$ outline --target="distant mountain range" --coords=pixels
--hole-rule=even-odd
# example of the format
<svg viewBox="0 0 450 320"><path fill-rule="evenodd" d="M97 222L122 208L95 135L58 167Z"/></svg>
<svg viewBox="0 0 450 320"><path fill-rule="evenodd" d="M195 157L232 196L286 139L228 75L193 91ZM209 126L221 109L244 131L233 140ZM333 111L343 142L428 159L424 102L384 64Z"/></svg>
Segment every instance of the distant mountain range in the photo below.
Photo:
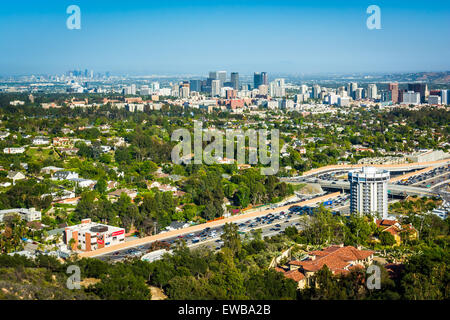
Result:
<svg viewBox="0 0 450 320"><path fill-rule="evenodd" d="M426 82L434 84L450 84L450 71L446 71L444 72L427 72L407 73L391 74L385 76L386 80L396 81L403 82Z"/></svg>

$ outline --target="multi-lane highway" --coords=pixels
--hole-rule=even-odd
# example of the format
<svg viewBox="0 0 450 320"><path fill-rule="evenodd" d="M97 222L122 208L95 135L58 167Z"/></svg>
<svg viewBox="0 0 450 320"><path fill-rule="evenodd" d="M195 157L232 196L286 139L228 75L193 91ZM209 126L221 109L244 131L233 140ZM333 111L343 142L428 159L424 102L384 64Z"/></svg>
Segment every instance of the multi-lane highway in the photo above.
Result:
<svg viewBox="0 0 450 320"><path fill-rule="evenodd" d="M403 172L430 167L436 166L440 166L450 164L450 159L446 159L442 160L426 162L411 163L399 164L374 164L369 166L385 169L392 172ZM342 164L344 165L331 165L318 168L307 171L303 173L302 177L309 177L328 172L339 171L346 170L344 171L359 169L367 165L360 164L350 165Z"/></svg>
<svg viewBox="0 0 450 320"><path fill-rule="evenodd" d="M234 216L220 220L194 226L178 230L171 231L143 238L133 240L112 246L88 252L83 252L79 253L79 257L94 257L103 255L107 255L116 251L121 251L125 249L131 249L146 245L156 241L161 241L200 231L208 230L222 226L226 223L240 223L244 221L283 211L288 211L291 207L300 206L310 206L314 204L323 202L329 199L335 198L339 196L340 192L328 194L308 200L299 202L276 208L257 211Z"/></svg>
<svg viewBox="0 0 450 320"><path fill-rule="evenodd" d="M287 227L294 226L299 229L303 226L299 221L312 212L313 207L304 207L300 208L296 207L295 211L291 210L287 211L283 211L247 220L238 224L240 234L243 237L245 233L250 233L254 230L261 230L262 237L269 237L283 232ZM179 241L185 241L187 246L191 248L208 247L214 250L218 250L222 247L223 243L220 238L223 232L223 226L210 229L205 229L202 231L196 232L181 236L168 238L162 241L172 247ZM150 250L151 244L147 244L138 247L121 250L99 256L96 258L106 261L114 262L123 260L127 258L137 257L141 257ZM163 252L160 252L157 256L161 256Z"/></svg>

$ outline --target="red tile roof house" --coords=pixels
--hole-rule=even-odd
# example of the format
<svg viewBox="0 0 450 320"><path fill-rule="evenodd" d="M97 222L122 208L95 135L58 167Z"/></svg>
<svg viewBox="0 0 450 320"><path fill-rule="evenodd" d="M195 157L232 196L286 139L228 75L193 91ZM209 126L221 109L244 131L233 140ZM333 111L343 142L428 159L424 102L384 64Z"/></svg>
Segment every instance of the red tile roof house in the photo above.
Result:
<svg viewBox="0 0 450 320"><path fill-rule="evenodd" d="M309 282L310 278L325 265L330 269L333 274L344 274L349 273L352 268L363 267L371 264L372 263L374 251L368 250L360 250L352 246L347 246L333 245L321 250L313 251L308 253L308 258L301 261L294 260L288 263L290 270L285 273L286 276L294 277L300 279L302 277L292 271L296 271L302 274L306 279L305 284Z"/></svg>
<svg viewBox="0 0 450 320"><path fill-rule="evenodd" d="M275 270L279 272L282 272L286 278L289 278L297 282L297 289L303 289L306 285L306 279L305 275L298 270L299 269L291 270L287 271L282 268L278 267L276 267Z"/></svg>

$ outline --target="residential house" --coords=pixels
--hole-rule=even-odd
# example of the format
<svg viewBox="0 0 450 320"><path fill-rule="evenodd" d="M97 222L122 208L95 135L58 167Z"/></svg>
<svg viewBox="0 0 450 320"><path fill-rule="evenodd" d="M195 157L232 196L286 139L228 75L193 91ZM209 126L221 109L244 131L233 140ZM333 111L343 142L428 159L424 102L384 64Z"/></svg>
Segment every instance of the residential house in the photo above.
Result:
<svg viewBox="0 0 450 320"><path fill-rule="evenodd" d="M54 180L64 180L75 179L79 178L78 173L71 171L58 171L56 172L55 172L52 178Z"/></svg>
<svg viewBox="0 0 450 320"><path fill-rule="evenodd" d="M397 245L400 245L402 240L401 237L401 232L404 231L408 233L409 237L409 239L416 239L417 237L417 231L413 226L409 224L405 225L401 225L399 221L395 220L381 219L374 219L377 226L378 227L382 229L382 232L389 232L394 238Z"/></svg>
<svg viewBox="0 0 450 320"><path fill-rule="evenodd" d="M7 178L13 181L13 185L14 185L16 180L22 180L26 178L26 177L23 173L16 171L9 171Z"/></svg>
<svg viewBox="0 0 450 320"><path fill-rule="evenodd" d="M71 144L70 138L64 137L56 137L54 138L53 139L53 146L67 146Z"/></svg>
<svg viewBox="0 0 450 320"><path fill-rule="evenodd" d="M108 198L112 199L116 199L116 200L124 193L132 199L133 199L137 196L138 192L136 190L124 189L118 189L118 190L108 193Z"/></svg>
<svg viewBox="0 0 450 320"><path fill-rule="evenodd" d="M79 178L69 178L71 179L66 179L75 183L77 187L82 188L90 188L91 190L95 187L96 183L96 181L95 180Z"/></svg>
<svg viewBox="0 0 450 320"><path fill-rule="evenodd" d="M276 267L275 270L283 273L285 277L294 280L296 283L297 281L297 289L304 289L307 283L305 275L301 272L300 273L299 269L289 270L288 271L282 268L278 267Z"/></svg>
<svg viewBox="0 0 450 320"><path fill-rule="evenodd" d="M44 174L52 174L59 171L63 171L64 169L65 168L61 168L53 166L48 166L43 168L42 168L40 172Z"/></svg>
<svg viewBox="0 0 450 320"><path fill-rule="evenodd" d="M160 184L159 182L155 181L149 187L150 189L155 188L156 188L162 192L167 192L172 191L170 192L175 192L177 191L177 187L172 186L164 184Z"/></svg>
<svg viewBox="0 0 450 320"><path fill-rule="evenodd" d="M36 210L33 208L28 209L24 208L18 208L14 209L0 210L0 222L3 222L5 217L16 214L20 216L20 218L27 221L28 222L41 220L41 212Z"/></svg>
<svg viewBox="0 0 450 320"><path fill-rule="evenodd" d="M37 136L39 137L35 137L32 141L33 145L45 145L50 144L50 142L49 138L41 136Z"/></svg>
<svg viewBox="0 0 450 320"><path fill-rule="evenodd" d="M23 147L12 147L8 148L4 148L3 151L6 154L21 154L25 152L25 148Z"/></svg>
<svg viewBox="0 0 450 320"><path fill-rule="evenodd" d="M363 267L371 264L372 263L374 251L368 250L360 250L352 246L333 245L321 250L309 252L307 258L300 261L294 260L289 262L290 271L297 270L305 276L307 285L311 285L311 277L325 265L330 269L333 274L347 274L352 268L359 267Z"/></svg>

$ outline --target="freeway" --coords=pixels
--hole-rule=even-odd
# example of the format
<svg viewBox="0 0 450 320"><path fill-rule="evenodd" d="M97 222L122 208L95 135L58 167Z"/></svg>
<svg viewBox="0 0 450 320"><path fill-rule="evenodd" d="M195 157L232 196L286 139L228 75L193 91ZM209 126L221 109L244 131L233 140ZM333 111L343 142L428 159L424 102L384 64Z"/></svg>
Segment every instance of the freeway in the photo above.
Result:
<svg viewBox="0 0 450 320"><path fill-rule="evenodd" d="M388 183L388 189L392 195L403 195L405 194L410 195L429 196L433 196L437 193L426 188L410 186L399 185ZM315 182L325 188L330 188L340 190L350 190L350 185L348 181L331 181L316 179Z"/></svg>
<svg viewBox="0 0 450 320"><path fill-rule="evenodd" d="M295 206L306 206L322 202L340 195L340 192L336 192L308 200L273 209L269 209L236 215L231 217L220 220L194 226L178 230L171 231L126 242L93 251L79 253L79 257L94 257L112 253L116 251L142 246L155 241L161 241L172 238L195 232L202 231L208 228L212 229L213 228L222 226L226 223L238 223L238 222L260 217L269 214L282 211L286 211Z"/></svg>
<svg viewBox="0 0 450 320"><path fill-rule="evenodd" d="M426 162L409 163L401 164L377 164L369 165L375 167L382 168L391 171L409 171L415 169L420 169L428 167L450 164L450 159L446 159L442 160ZM337 171L359 169L363 167L368 165L358 164L353 165L331 165L318 168L314 169L304 172L302 176L303 178L323 173Z"/></svg>
<svg viewBox="0 0 450 320"><path fill-rule="evenodd" d="M251 231L260 229L262 232L261 234L263 238L272 236L284 231L288 226L294 226L299 229L302 227L298 221L305 216L301 213L285 212L282 215L281 212L277 214L274 214L272 218L255 218L239 224L239 231L243 238L243 234ZM181 238L179 237L174 237L163 240L164 242L174 246L176 242L182 239L185 241L187 246L191 248L208 247L213 250L220 250L223 244L220 237L223 232L223 226L206 231L194 233L192 233ZM97 258L104 261L115 262L121 261L127 258L134 257L142 257L150 248L150 243L133 249L126 249L96 257ZM165 251L158 250L160 251L154 251L157 258L153 257L156 260L161 257ZM197 240L201 238L201 241Z"/></svg>

